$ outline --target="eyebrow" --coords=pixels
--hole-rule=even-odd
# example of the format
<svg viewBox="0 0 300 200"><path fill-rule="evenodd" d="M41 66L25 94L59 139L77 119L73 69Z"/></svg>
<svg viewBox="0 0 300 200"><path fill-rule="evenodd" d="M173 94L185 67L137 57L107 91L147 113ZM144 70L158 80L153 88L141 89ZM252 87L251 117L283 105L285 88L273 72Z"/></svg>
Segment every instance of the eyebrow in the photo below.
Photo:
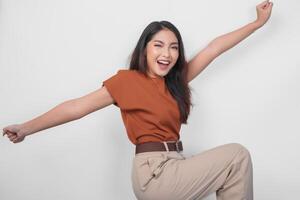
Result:
<svg viewBox="0 0 300 200"><path fill-rule="evenodd" d="M158 42L164 44L162 43L165 43L160 40L154 40L154 42ZM178 42L172 42L171 45L173 44L177 44L178 46Z"/></svg>

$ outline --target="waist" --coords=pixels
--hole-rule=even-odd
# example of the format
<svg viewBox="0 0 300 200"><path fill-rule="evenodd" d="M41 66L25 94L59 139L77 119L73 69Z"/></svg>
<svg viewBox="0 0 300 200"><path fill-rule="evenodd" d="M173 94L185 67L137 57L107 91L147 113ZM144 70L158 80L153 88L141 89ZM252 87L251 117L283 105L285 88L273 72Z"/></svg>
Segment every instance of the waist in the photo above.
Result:
<svg viewBox="0 0 300 200"><path fill-rule="evenodd" d="M135 154L141 153L143 152L160 151L175 151L179 152L183 151L183 146L181 141L179 140L175 141L171 141L153 142L148 142L140 144L137 144L135 150Z"/></svg>

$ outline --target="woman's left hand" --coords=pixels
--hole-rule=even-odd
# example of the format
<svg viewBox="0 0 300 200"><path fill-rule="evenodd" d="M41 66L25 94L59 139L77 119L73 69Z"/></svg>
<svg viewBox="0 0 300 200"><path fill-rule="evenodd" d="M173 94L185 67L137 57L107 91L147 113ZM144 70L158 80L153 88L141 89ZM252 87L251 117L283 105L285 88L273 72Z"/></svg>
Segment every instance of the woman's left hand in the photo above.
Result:
<svg viewBox="0 0 300 200"><path fill-rule="evenodd" d="M268 20L271 14L273 3L274 2L269 2L269 0L267 0L261 3L256 6L257 15L257 19L255 21L256 24L260 27L264 25Z"/></svg>

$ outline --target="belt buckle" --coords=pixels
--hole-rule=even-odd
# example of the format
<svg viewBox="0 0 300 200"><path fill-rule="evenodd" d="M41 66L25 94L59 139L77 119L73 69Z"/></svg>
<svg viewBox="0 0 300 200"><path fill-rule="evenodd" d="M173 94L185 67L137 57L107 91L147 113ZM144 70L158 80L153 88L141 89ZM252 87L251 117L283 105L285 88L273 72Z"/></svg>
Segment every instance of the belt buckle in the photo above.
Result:
<svg viewBox="0 0 300 200"><path fill-rule="evenodd" d="M180 152L178 143L181 141L179 139L178 142L177 140L175 144L176 148L176 151L179 153Z"/></svg>

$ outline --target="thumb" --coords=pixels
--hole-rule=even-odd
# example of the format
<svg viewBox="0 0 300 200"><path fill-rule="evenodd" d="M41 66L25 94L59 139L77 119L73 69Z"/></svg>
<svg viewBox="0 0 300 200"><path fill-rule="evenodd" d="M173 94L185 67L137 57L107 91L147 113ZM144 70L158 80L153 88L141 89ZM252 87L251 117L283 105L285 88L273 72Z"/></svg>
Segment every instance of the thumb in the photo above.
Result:
<svg viewBox="0 0 300 200"><path fill-rule="evenodd" d="M6 133L7 134L10 132L14 133L18 132L18 131L15 125L12 125L8 126L4 128L3 129L3 137Z"/></svg>
<svg viewBox="0 0 300 200"><path fill-rule="evenodd" d="M270 0L267 0L263 1L263 2L258 5L261 5L262 6L267 4L269 1Z"/></svg>
<svg viewBox="0 0 300 200"><path fill-rule="evenodd" d="M265 0L267 1L264 1L260 4L257 6L260 8L266 8L264 7L268 6L269 2L269 0Z"/></svg>
<svg viewBox="0 0 300 200"><path fill-rule="evenodd" d="M4 128L3 129L3 135L4 137L6 133L7 135L8 129L7 127L6 127Z"/></svg>
<svg viewBox="0 0 300 200"><path fill-rule="evenodd" d="M273 2L270 2L269 5L270 6L272 7L273 6Z"/></svg>

